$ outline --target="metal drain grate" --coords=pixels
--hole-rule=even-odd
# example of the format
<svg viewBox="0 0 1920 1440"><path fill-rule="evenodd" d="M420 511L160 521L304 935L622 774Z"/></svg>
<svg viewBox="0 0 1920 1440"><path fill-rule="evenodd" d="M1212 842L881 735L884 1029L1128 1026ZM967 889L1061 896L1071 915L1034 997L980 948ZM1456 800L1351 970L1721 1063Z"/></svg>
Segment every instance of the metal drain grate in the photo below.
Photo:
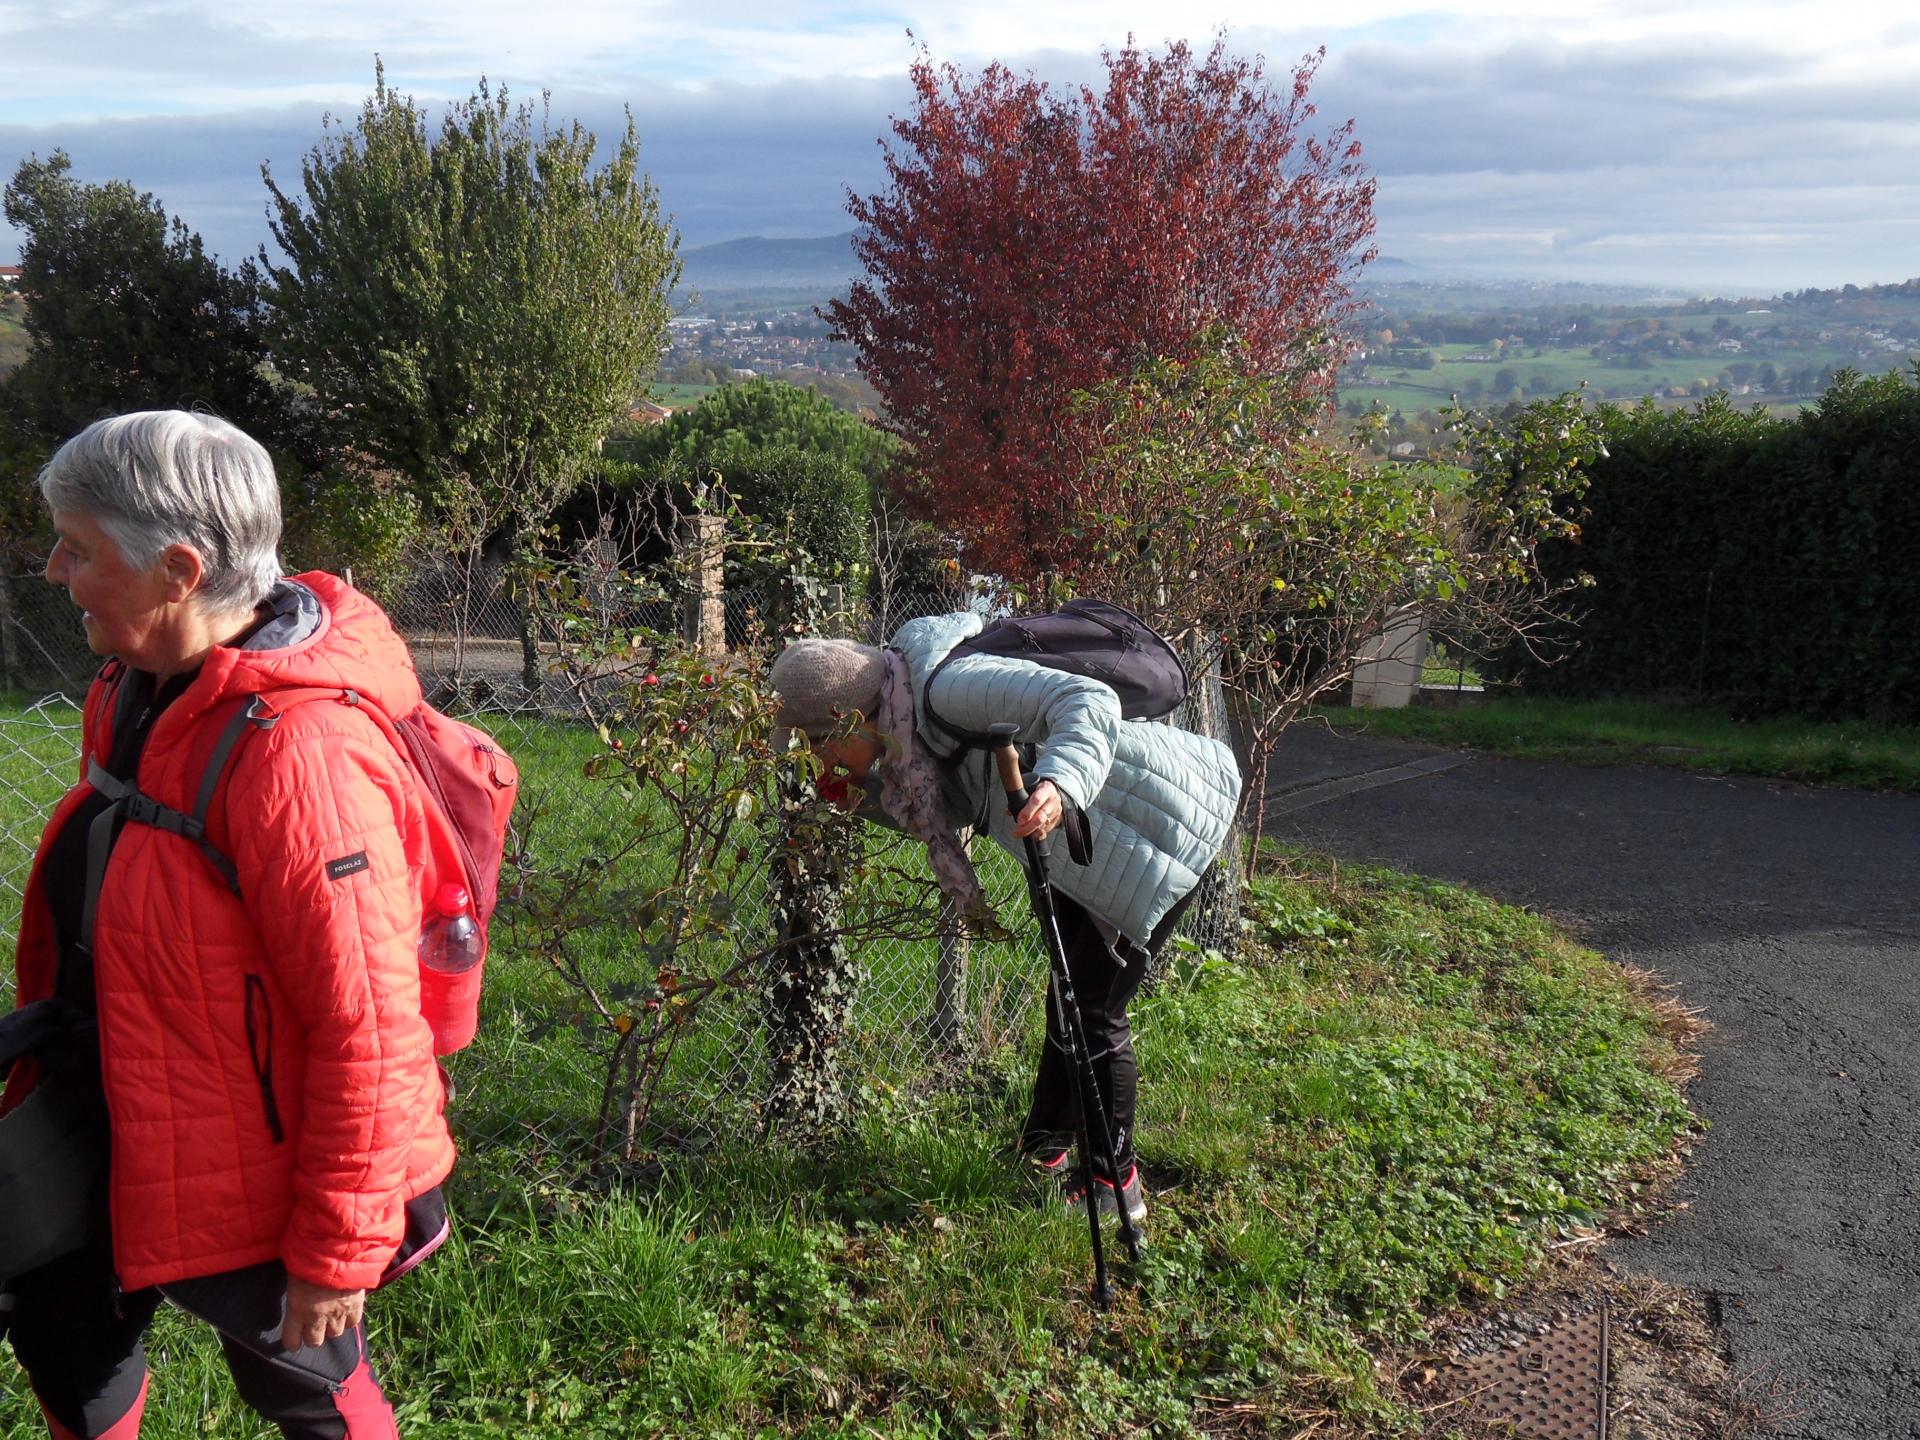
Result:
<svg viewBox="0 0 1920 1440"><path fill-rule="evenodd" d="M1486 1353L1452 1362L1454 1386L1476 1420L1511 1423L1515 1440L1606 1440L1608 1321L1605 1304L1561 1322L1544 1332Z"/></svg>

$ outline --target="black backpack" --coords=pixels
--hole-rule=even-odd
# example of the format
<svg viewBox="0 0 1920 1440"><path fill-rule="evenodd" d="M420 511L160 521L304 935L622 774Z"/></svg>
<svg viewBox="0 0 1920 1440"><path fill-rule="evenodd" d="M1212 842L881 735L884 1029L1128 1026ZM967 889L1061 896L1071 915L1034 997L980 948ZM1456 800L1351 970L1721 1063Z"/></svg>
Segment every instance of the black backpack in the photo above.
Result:
<svg viewBox="0 0 1920 1440"><path fill-rule="evenodd" d="M925 718L968 748L991 748L991 736L947 723L934 709L935 684L946 667L963 658L980 655L1006 656L1102 681L1118 694L1123 720L1156 719L1171 713L1186 700L1190 686L1186 670L1172 646L1139 616L1112 601L1077 597L1050 613L1000 619L954 648L930 674L923 689Z"/></svg>

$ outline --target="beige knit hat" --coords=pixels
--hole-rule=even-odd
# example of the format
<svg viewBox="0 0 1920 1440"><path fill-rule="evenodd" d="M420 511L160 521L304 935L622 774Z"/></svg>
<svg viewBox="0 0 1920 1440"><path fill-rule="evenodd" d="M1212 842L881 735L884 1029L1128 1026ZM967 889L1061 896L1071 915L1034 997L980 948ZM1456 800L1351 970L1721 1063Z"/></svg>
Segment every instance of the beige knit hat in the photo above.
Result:
<svg viewBox="0 0 1920 1440"><path fill-rule="evenodd" d="M775 720L781 728L797 729L818 740L858 713L871 718L878 707L885 668L884 653L877 647L843 640L805 638L792 642L773 660L768 679L779 700Z"/></svg>

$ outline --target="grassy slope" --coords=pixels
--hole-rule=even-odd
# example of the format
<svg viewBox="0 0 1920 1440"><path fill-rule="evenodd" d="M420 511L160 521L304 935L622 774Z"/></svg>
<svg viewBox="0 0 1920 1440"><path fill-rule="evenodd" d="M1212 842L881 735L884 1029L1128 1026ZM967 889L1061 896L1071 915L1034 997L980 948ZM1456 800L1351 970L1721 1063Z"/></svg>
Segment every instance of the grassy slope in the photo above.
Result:
<svg viewBox="0 0 1920 1440"><path fill-rule="evenodd" d="M1416 707L1393 711L1324 711L1335 724L1359 726L1380 735L1467 745L1494 752L1583 763L1650 763L1715 774L1741 774L1862 788L1920 792L1920 729L1789 719L1737 722L1718 714L1648 701L1580 701L1512 697L1454 711Z"/></svg>
<svg viewBox="0 0 1920 1440"><path fill-rule="evenodd" d="M1010 1057L958 1090L915 1096L881 1087L844 1154L812 1162L741 1150L714 1167L684 1164L653 1189L598 1199L515 1181L482 1161L459 1180L460 1236L448 1252L373 1305L376 1338L408 1435L1186 1433L1195 1428L1249 1430L1325 1414L1385 1435L1408 1426L1373 1370L1376 1348L1420 1333L1428 1310L1501 1292L1558 1232L1587 1223L1689 1123L1672 1078L1684 1065L1617 972L1529 916L1453 889L1296 855L1259 892L1254 943L1239 964L1190 954L1136 1012L1144 1079L1142 1148L1154 1201L1149 1259L1109 1321L1089 1314L1085 1230L1050 1212L1042 1187L994 1158L1023 1106L1024 1064ZM146 1435L254 1436L206 1335L167 1315L154 1333L156 1380ZM0 1434L37 1433L13 1376L3 1375Z"/></svg>

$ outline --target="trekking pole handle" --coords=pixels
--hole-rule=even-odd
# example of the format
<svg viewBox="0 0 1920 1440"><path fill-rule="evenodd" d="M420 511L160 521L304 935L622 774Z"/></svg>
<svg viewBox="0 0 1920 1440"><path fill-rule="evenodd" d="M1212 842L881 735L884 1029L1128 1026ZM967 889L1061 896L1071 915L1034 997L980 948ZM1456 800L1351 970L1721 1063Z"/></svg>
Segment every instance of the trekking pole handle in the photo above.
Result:
<svg viewBox="0 0 1920 1440"><path fill-rule="evenodd" d="M1018 726L1004 722L990 726L989 734L1000 779L1010 804L1018 803L1024 805L1027 796L1014 739L1018 732Z"/></svg>

